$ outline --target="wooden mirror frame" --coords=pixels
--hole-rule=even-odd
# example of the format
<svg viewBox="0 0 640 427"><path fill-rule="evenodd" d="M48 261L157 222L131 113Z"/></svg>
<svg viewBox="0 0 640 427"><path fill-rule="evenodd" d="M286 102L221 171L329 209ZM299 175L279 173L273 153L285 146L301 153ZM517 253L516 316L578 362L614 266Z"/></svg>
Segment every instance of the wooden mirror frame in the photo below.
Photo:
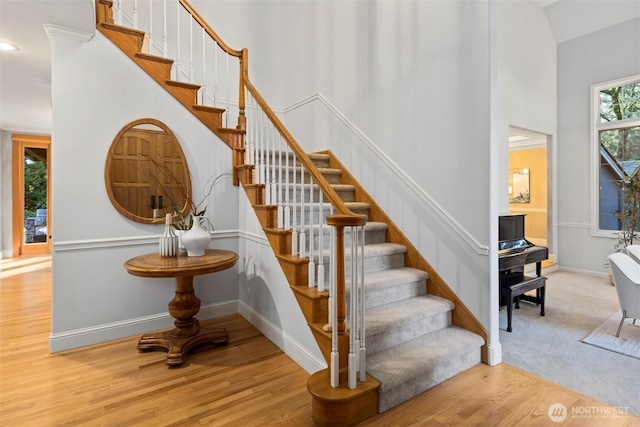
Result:
<svg viewBox="0 0 640 427"><path fill-rule="evenodd" d="M114 193L113 166L112 160L117 151L119 143L128 132L137 126L144 125L153 125L163 130L174 143L176 154L174 161L179 157L181 160L181 165L184 172L184 182L179 184L185 188L181 188L186 194L185 204L182 210L182 215L187 216L191 207L192 190L191 183L191 178L186 159L179 142L171 130L162 122L158 120L150 118L142 118L129 123L123 127L115 137L109 149L106 160L105 167L105 184L108 196L113 206L124 216L134 221L148 224L161 222L164 223L165 213L163 212L156 217L150 216L142 216L122 205ZM158 163L164 159L157 159ZM152 175L148 171L147 174Z"/></svg>

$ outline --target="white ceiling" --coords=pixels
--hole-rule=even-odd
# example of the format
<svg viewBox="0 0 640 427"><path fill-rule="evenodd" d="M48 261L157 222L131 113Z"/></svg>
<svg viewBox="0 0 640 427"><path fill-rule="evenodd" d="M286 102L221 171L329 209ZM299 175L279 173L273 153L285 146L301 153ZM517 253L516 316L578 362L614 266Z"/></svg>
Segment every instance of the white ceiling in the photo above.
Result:
<svg viewBox="0 0 640 427"><path fill-rule="evenodd" d="M0 52L0 129L7 131L47 134L51 132L51 64L50 43L43 25L48 24L71 28L87 33L94 33L94 0L0 0L0 40L11 42L20 46L21 50L17 52ZM543 8L558 43L640 16L640 0L533 0ZM527 1L523 0L495 0L500 1Z"/></svg>

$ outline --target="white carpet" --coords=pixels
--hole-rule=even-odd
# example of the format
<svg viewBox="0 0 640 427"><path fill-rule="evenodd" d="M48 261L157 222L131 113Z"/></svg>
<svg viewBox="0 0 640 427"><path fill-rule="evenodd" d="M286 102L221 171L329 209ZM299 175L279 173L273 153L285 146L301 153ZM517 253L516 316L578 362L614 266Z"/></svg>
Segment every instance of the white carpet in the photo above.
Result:
<svg viewBox="0 0 640 427"><path fill-rule="evenodd" d="M582 342L618 353L640 359L640 321L636 321L635 326L632 319L627 318L621 330L619 337L615 336L621 317L621 311L613 315L591 333L581 340Z"/></svg>

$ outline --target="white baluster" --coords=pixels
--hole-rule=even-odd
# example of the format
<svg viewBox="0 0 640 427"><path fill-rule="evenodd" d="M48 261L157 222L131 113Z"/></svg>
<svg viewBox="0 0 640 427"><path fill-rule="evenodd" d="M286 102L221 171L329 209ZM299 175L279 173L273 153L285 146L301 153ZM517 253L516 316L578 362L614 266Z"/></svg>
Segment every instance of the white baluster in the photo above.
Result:
<svg viewBox="0 0 640 427"><path fill-rule="evenodd" d="M350 325L349 344L348 367L348 385L350 389L356 389L356 377L358 358L356 354L356 349L359 349L358 336L357 330L358 326L357 305L357 246L357 233L355 233L355 227L350 227L351 241L351 269L350 292Z"/></svg>
<svg viewBox="0 0 640 427"><path fill-rule="evenodd" d="M291 216L290 197L290 193L291 189L289 179L290 181L290 175L289 160L291 153L287 144L285 144L285 166L284 170L285 176L285 191L284 226L285 229L291 229ZM292 242L296 242L293 239Z"/></svg>
<svg viewBox="0 0 640 427"><path fill-rule="evenodd" d="M228 120L230 108L230 83L229 62L229 56L231 55L226 55L226 72L227 80L226 78L227 88L227 105L225 117L225 127L228 127Z"/></svg>
<svg viewBox="0 0 640 427"><path fill-rule="evenodd" d="M264 178L265 188L264 192L265 196L265 205L272 205L276 203L272 196L272 174L270 160L270 156L269 137L270 133L268 129L268 125L269 123L263 110L264 132L264 139L265 145L264 154Z"/></svg>
<svg viewBox="0 0 640 427"><path fill-rule="evenodd" d="M299 245L299 254L300 258L306 258L306 245L305 222L305 218L304 211L305 207L304 198L304 166L301 165L300 193L300 222Z"/></svg>
<svg viewBox="0 0 640 427"><path fill-rule="evenodd" d="M318 258L317 277L317 281L318 291L322 292L325 291L324 274L324 260L323 239L324 221L323 198L323 193L319 188L319 229Z"/></svg>
<svg viewBox="0 0 640 427"><path fill-rule="evenodd" d="M169 56L168 53L168 36L167 31L168 33L167 24L167 0L163 0L163 53L163 57L167 58Z"/></svg>
<svg viewBox="0 0 640 427"><path fill-rule="evenodd" d="M315 287L315 259L314 236L314 218L313 195L313 179L310 174L309 191L309 252L308 275L308 287L311 288Z"/></svg>
<svg viewBox="0 0 640 427"><path fill-rule="evenodd" d="M206 32L204 28L205 27L201 27L202 43L202 87L200 91L201 95L201 105L206 105L205 98L205 93L208 89L206 82L206 48L205 50L206 44Z"/></svg>
<svg viewBox="0 0 640 427"><path fill-rule="evenodd" d="M214 41L214 78L213 103L213 107L217 106L218 82L218 53L219 47L217 41Z"/></svg>
<svg viewBox="0 0 640 427"><path fill-rule="evenodd" d="M180 80L179 74L180 64L180 53L181 49L180 34L180 14L181 6L179 2L176 2L176 31L177 35L176 40L177 38L176 51L176 59L175 63L176 75L175 80L178 81Z"/></svg>
<svg viewBox="0 0 640 427"><path fill-rule="evenodd" d="M133 17L133 26L135 29L139 29L138 20L138 1L136 0L134 0Z"/></svg>
<svg viewBox="0 0 640 427"><path fill-rule="evenodd" d="M272 159L272 180L276 183L272 187L272 198L278 206L277 216L278 218L278 228L284 228L284 210L281 192L282 186L282 167L281 156L280 139L278 139L278 147L276 150L275 142L271 153ZM274 126L273 130L274 134L274 142L277 135L277 131Z"/></svg>
<svg viewBox="0 0 640 427"><path fill-rule="evenodd" d="M190 19L189 22L189 69L188 73L189 79L187 80L191 83L193 83L193 55L194 57L193 50L194 45L193 40L193 19Z"/></svg>
<svg viewBox="0 0 640 427"><path fill-rule="evenodd" d="M364 255L365 233L364 225L360 227L361 232L360 247L361 248L360 255L360 262L361 266L360 271L360 300L359 298L360 306L360 323L359 338L360 342L359 355L359 364L360 382L366 382L366 356L365 333L365 293L364 270Z"/></svg>
<svg viewBox="0 0 640 427"><path fill-rule="evenodd" d="M153 3L151 0L149 3L149 32L148 30L149 37L148 52L146 53L152 54L153 42L154 39L153 34L153 18L152 7Z"/></svg>
<svg viewBox="0 0 640 427"><path fill-rule="evenodd" d="M293 211L292 220L293 221L292 228L292 255L294 256L298 254L298 242L297 219L297 213L296 196L297 192L296 179L297 175L296 166L296 157L294 154L292 161L292 191L292 213Z"/></svg>
<svg viewBox="0 0 640 427"><path fill-rule="evenodd" d="M116 5L116 24L120 25L124 25L123 22L122 0L117 0Z"/></svg>

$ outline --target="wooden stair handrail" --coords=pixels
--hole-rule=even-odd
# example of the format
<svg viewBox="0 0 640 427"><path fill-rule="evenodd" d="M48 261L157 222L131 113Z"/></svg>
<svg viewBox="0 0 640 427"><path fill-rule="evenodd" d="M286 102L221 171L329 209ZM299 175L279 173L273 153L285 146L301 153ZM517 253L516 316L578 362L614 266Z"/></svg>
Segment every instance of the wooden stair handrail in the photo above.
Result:
<svg viewBox="0 0 640 427"><path fill-rule="evenodd" d="M191 15L198 23L218 44L225 52L232 56L240 58L242 57L242 50L237 50L233 49L226 44L204 20L190 4L185 0L179 0L179 2Z"/></svg>
<svg viewBox="0 0 640 427"><path fill-rule="evenodd" d="M351 211L345 204L328 182L324 176L319 172L309 157L302 149L295 139L273 111L249 79L247 74L245 73L243 80L246 88L258 103L271 122L283 138L310 175L313 177L314 181L321 189L324 195L336 210L338 214L354 216L359 216Z"/></svg>

